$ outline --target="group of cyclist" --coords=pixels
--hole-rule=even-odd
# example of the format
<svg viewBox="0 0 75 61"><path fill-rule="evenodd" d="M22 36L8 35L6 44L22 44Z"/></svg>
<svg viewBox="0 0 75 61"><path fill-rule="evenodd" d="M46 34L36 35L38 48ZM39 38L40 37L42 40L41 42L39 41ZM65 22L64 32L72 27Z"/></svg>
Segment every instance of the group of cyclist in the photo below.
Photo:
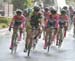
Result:
<svg viewBox="0 0 75 61"><path fill-rule="evenodd" d="M54 34L52 36L52 41L55 41L57 46L59 45L58 41L59 43L59 32L60 28L63 28L64 30L63 35L64 33L64 39L66 37L66 33L69 27L69 19L70 21L69 17L70 18L68 14L66 9L65 8L67 7L63 7L60 11L60 14L58 14L57 9L53 8L55 7L48 8L50 7L46 7L42 10L41 11L40 7L36 6L34 6L33 11L30 11L26 9L24 11L20 10L21 9L16 10L16 14L17 15L13 16L9 29L10 32L12 27L13 28L13 32L12 37L10 49L14 48L13 47L13 42L12 44L13 40L14 35L13 35L18 28L19 33L18 40L19 41L21 41L22 37L22 35L25 31L27 33L26 36L25 44L25 48L24 51L27 51L27 45L29 42L30 40L32 45L33 41L33 39L35 39L40 38L42 33L43 33L43 39L45 40L44 43L44 49L48 48L47 47L47 39L49 38L47 38L52 28L53 28L54 32ZM34 33L33 32L34 29L37 31ZM75 27L75 23L74 21L74 25ZM33 36L35 34L34 38ZM75 15L75 12L74 13ZM75 16L74 17L75 19Z"/></svg>

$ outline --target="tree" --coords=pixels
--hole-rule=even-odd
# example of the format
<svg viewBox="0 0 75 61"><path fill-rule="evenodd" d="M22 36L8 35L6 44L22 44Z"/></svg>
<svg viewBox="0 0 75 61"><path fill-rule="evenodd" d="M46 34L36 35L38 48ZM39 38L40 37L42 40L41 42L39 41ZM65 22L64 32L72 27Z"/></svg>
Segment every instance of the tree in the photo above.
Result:
<svg viewBox="0 0 75 61"><path fill-rule="evenodd" d="M32 7L34 2L34 0L25 0L25 4L24 2L25 8L29 7Z"/></svg>
<svg viewBox="0 0 75 61"><path fill-rule="evenodd" d="M13 6L14 6L14 10L19 9L24 9L24 6L25 0L12 0Z"/></svg>
<svg viewBox="0 0 75 61"><path fill-rule="evenodd" d="M33 6L33 0L12 0L12 2L14 6L14 10L18 8L21 9L22 9Z"/></svg>

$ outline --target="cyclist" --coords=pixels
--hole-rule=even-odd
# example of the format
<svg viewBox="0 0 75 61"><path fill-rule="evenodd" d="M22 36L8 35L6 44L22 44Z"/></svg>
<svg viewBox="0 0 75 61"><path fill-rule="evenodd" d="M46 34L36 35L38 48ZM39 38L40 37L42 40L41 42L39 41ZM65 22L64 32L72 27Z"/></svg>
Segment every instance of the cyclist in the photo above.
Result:
<svg viewBox="0 0 75 61"><path fill-rule="evenodd" d="M58 16L57 11L54 7L53 9L51 9L50 13L51 11L51 13L48 21L49 21L53 21L54 20L53 24L52 22L53 26L54 28L55 26L55 30L54 34L56 35L53 35L54 40L57 33L58 27L58 26L59 14ZM47 37L50 31L50 30L51 29L47 28L46 32L45 39L44 49L46 49L47 45ZM48 25L49 22L47 23L47 27Z"/></svg>
<svg viewBox="0 0 75 61"><path fill-rule="evenodd" d="M68 26L68 21L69 19L67 13L66 15L66 10L62 9L61 8L61 13L59 17L59 28L58 37L59 35L60 29L63 28L64 28L64 34L63 32L64 36L65 37L66 37L66 33ZM59 39L57 39L57 41L56 45L60 45L58 44L59 40Z"/></svg>
<svg viewBox="0 0 75 61"><path fill-rule="evenodd" d="M60 16L64 21L65 19L66 24L65 22L65 28L64 37L66 37L66 32L68 28L69 16L67 15L65 10L63 9L61 12L61 16Z"/></svg>
<svg viewBox="0 0 75 61"><path fill-rule="evenodd" d="M30 12L26 9L25 9L23 14L26 18L26 38L24 51L25 53L27 50L27 46L29 39L31 42L32 32L32 27L30 23Z"/></svg>
<svg viewBox="0 0 75 61"><path fill-rule="evenodd" d="M13 38L14 36L13 35L16 30L19 29L19 34L18 41L22 40L21 39L22 34L25 24L25 18L22 14L22 10L18 9L16 11L16 15L14 16L13 17L9 27L9 31L11 31L11 28L13 28L13 32L12 37L10 49L14 48L13 47L12 44L13 46L12 42L13 44Z"/></svg>
<svg viewBox="0 0 75 61"><path fill-rule="evenodd" d="M26 26L26 30L27 34L25 47L24 52L28 51L27 50L27 44L30 38L30 41L32 41L33 31L34 27L36 29L34 30L38 30L36 32L36 36L34 38L35 40L40 33L40 25L38 25L42 22L41 21L42 16L41 18L40 8L38 6L34 6L33 10L34 10L31 15L28 15L27 17Z"/></svg>
<svg viewBox="0 0 75 61"><path fill-rule="evenodd" d="M35 37L34 38L36 39L38 35L40 38L41 31L40 26L43 26L41 24L42 20L41 22L42 18L42 13L40 11L40 7L36 6L34 6L34 10L31 16L31 21L30 22L33 30L35 27L35 30L37 30L36 34L37 33Z"/></svg>
<svg viewBox="0 0 75 61"><path fill-rule="evenodd" d="M45 39L46 29L45 28L49 19L50 14L49 9L50 8L46 7L44 9L43 15L44 13L44 17L43 26L44 37Z"/></svg>

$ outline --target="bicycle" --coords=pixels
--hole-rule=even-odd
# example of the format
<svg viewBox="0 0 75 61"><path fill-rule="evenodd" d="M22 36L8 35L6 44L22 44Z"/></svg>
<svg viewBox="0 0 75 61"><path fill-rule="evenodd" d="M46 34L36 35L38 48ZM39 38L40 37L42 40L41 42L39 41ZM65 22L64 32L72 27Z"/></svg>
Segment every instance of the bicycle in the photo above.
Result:
<svg viewBox="0 0 75 61"><path fill-rule="evenodd" d="M26 38L26 42L24 52L27 52L27 56L31 55L30 54L30 53L32 46L32 38L33 38L32 34L32 30L30 30L27 34ZM31 29L32 29L32 28L31 27Z"/></svg>
<svg viewBox="0 0 75 61"><path fill-rule="evenodd" d="M48 37L47 43L48 51L49 52L50 47L53 41L53 37L54 33L55 29L54 31L55 28L54 27L50 27L50 31Z"/></svg>
<svg viewBox="0 0 75 61"><path fill-rule="evenodd" d="M18 35L18 29L16 29L13 31L13 34L12 38L13 36L12 46L11 53L16 53L17 48L17 44L18 40L17 41Z"/></svg>
<svg viewBox="0 0 75 61"><path fill-rule="evenodd" d="M37 42L37 37L38 29L34 28L33 29L32 31L33 35L33 50L36 46Z"/></svg>
<svg viewBox="0 0 75 61"><path fill-rule="evenodd" d="M60 48L61 47L64 37L64 26L60 26L58 33L58 40L59 40L57 44Z"/></svg>

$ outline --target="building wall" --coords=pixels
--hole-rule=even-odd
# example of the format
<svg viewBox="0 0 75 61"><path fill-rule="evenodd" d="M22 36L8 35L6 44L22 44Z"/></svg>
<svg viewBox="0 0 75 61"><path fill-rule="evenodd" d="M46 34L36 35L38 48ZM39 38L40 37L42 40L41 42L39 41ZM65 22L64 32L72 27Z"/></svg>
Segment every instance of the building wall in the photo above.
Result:
<svg viewBox="0 0 75 61"><path fill-rule="evenodd" d="M13 15L13 5L11 3L12 0L0 0L0 15L2 16L4 16L9 17L7 16L12 17Z"/></svg>

